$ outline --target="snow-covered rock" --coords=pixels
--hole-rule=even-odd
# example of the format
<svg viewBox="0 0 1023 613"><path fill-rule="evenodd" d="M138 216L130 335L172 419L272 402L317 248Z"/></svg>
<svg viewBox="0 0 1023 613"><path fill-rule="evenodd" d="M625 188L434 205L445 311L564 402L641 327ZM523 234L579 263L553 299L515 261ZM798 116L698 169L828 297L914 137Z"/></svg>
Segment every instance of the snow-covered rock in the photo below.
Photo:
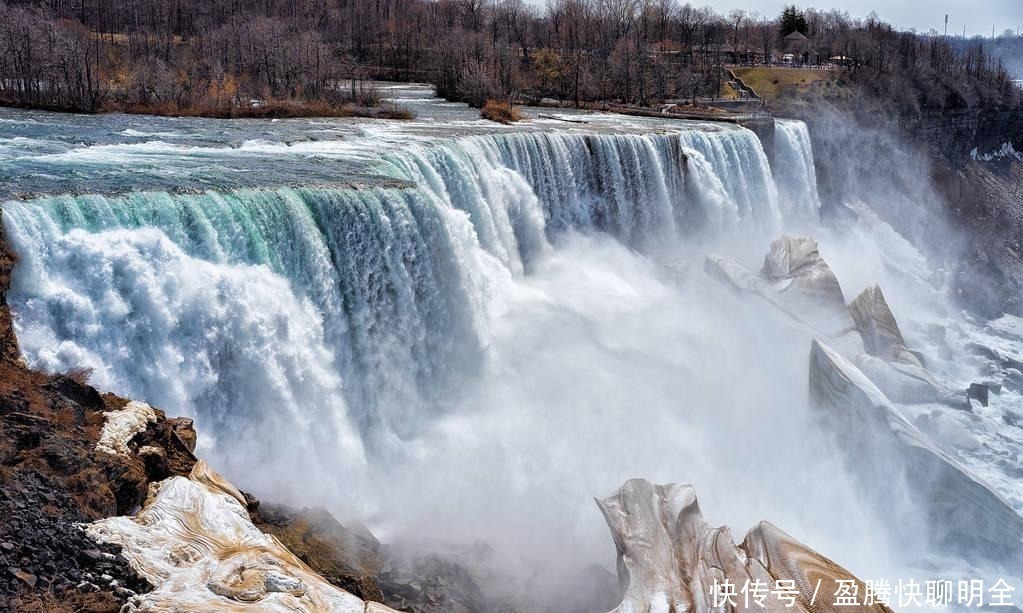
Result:
<svg viewBox="0 0 1023 613"><path fill-rule="evenodd" d="M147 403L136 401L130 401L122 410L104 412L105 422L96 449L99 451L115 455L127 455L131 453L128 443L138 434L146 430L149 424L157 422L157 416L153 409Z"/></svg>
<svg viewBox="0 0 1023 613"><path fill-rule="evenodd" d="M923 366L917 356L910 352L894 315L886 301L880 287L876 285L867 288L849 304L849 310L855 324L863 339L866 352L883 360Z"/></svg>
<svg viewBox="0 0 1023 613"><path fill-rule="evenodd" d="M817 241L810 237L798 237L784 236L772 242L760 273L762 277L775 283L778 291L797 304L806 303L813 307L823 307L837 314L845 310L845 299L838 279L819 253Z"/></svg>
<svg viewBox="0 0 1023 613"><path fill-rule="evenodd" d="M132 567L154 587L153 591L133 597L127 606L133 611L178 611L201 612L228 611L279 612L394 613L391 609L375 603L368 603L330 584L314 572L274 537L263 533L253 525L246 510L244 496L233 486L199 460L188 478L172 477L154 486L143 509L135 517L115 517L100 520L84 528L97 541L119 544Z"/></svg>
<svg viewBox="0 0 1023 613"><path fill-rule="evenodd" d="M727 527L712 527L704 520L693 488L688 485L655 485L641 478L628 481L614 494L597 502L608 524L618 551L618 574L627 585L623 601L612 613L668 613L674 611L701 613L731 609L721 606L730 591L723 587L726 581L734 587L734 610L765 611L775 613L845 611L848 606L835 606L840 581L854 582L861 601L865 585L840 566L810 549L773 525L763 521L748 532L742 544L737 547ZM748 580L752 586L757 580L764 589L762 602L752 597L747 607L746 595L740 591ZM853 608L864 613L891 612L884 605L862 605ZM778 586L792 587L792 602L779 597Z"/></svg>
<svg viewBox="0 0 1023 613"><path fill-rule="evenodd" d="M755 294L765 299L794 319L808 326L817 333L836 338L845 335L855 327L848 311L838 279L819 253L817 243L813 238L784 236L772 243L760 274L756 273L738 263L723 257L710 255L705 259L705 269L708 274L740 291Z"/></svg>
<svg viewBox="0 0 1023 613"><path fill-rule="evenodd" d="M969 408L964 394L955 392L935 379L917 355L909 350L895 317L877 284L866 289L849 304L849 312L863 340L865 353L856 356L855 363L885 394L890 400L900 403L915 404L933 402L946 402L963 409Z"/></svg>
<svg viewBox="0 0 1023 613"><path fill-rule="evenodd" d="M929 540L967 557L1023 561L1023 519L1003 499L958 462L936 447L909 421L859 368L824 344L814 340L811 350L809 383L812 404L823 413L823 419L850 456L850 464L865 485L865 490L875 496L896 523L913 521L924 515ZM899 505L907 498L912 505L908 509Z"/></svg>

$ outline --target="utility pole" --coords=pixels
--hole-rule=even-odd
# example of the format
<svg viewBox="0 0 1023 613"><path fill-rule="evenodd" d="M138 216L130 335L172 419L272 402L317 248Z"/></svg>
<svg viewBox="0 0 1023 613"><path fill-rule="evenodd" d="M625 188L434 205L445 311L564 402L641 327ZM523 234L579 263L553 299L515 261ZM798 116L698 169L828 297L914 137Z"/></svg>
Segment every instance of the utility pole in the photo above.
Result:
<svg viewBox="0 0 1023 613"><path fill-rule="evenodd" d="M944 22L944 38L946 38L947 40L949 15L945 13Z"/></svg>

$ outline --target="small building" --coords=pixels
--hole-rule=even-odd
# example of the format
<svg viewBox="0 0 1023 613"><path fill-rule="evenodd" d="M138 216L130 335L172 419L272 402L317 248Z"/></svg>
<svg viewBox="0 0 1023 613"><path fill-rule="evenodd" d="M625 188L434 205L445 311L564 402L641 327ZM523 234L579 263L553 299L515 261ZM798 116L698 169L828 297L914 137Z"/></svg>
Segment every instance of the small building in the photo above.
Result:
<svg viewBox="0 0 1023 613"><path fill-rule="evenodd" d="M784 37L786 50L795 49L801 51L810 43L807 37L798 31L794 31Z"/></svg>
<svg viewBox="0 0 1023 613"><path fill-rule="evenodd" d="M792 62L786 62L783 55L783 64L796 64L801 65L817 63L818 59L818 55L816 51L812 49L808 38L798 31L794 31L784 37L784 54L792 56Z"/></svg>

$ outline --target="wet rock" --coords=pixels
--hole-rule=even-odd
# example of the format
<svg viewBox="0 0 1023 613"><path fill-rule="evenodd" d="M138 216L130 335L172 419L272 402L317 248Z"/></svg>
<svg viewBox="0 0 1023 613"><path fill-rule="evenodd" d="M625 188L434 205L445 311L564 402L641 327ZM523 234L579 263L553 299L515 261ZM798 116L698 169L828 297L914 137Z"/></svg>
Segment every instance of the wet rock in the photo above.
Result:
<svg viewBox="0 0 1023 613"><path fill-rule="evenodd" d="M314 570L333 584L363 599L382 602L384 598L377 581L382 561L376 553L381 543L364 527L356 531L341 524L328 512L322 508L297 510L283 505L250 503L249 511L254 524L263 531L274 536Z"/></svg>
<svg viewBox="0 0 1023 613"><path fill-rule="evenodd" d="M863 340L865 349L867 353L887 361L893 361L922 366L916 356L909 351L895 317L887 303L879 286L875 285L866 289L849 304L849 312Z"/></svg>
<svg viewBox="0 0 1023 613"><path fill-rule="evenodd" d="M866 353L855 357L856 364L892 401L909 404L940 402L952 405L960 409L969 409L968 402L940 382L926 369L922 355L908 348L895 317L877 284L864 290L849 306L849 312L863 340Z"/></svg>
<svg viewBox="0 0 1023 613"><path fill-rule="evenodd" d="M983 407L988 406L989 394L989 388L987 385L978 383L971 383L967 391L967 399L974 399L980 402Z"/></svg>
<svg viewBox="0 0 1023 613"><path fill-rule="evenodd" d="M885 394L892 401L905 404L915 404L935 402L946 404L962 410L969 410L969 406L960 392L956 393L936 380L931 373L918 364L908 364L904 362L889 362L868 354L860 354L855 357L854 362Z"/></svg>
<svg viewBox="0 0 1023 613"><path fill-rule="evenodd" d="M177 418L170 418L166 421L171 427L174 433L190 452L194 452L197 440L197 434L195 429L193 420L189 418L181 417Z"/></svg>
<svg viewBox="0 0 1023 613"><path fill-rule="evenodd" d="M784 236L772 242L761 271L761 277L775 283L777 290L793 303L815 309L822 307L837 314L845 310L845 299L838 279L819 253L817 241L810 237ZM842 318L842 325L847 323L846 318Z"/></svg>

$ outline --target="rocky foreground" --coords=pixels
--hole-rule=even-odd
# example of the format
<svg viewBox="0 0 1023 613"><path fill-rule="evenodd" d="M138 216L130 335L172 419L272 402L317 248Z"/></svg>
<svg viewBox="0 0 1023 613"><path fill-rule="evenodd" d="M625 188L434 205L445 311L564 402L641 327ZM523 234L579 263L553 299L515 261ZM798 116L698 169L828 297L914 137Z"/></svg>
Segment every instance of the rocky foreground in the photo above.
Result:
<svg viewBox="0 0 1023 613"><path fill-rule="evenodd" d="M87 373L45 374L32 370L21 360L5 296L16 260L0 239L0 611L329 611L358 613L515 611L513 607L488 600L472 571L442 556L397 556L365 530L348 529L325 511L262 504L237 489L194 455L196 433L189 419L175 419L146 404L99 392L87 384ZM726 528L714 528L703 519L692 487L631 480L613 495L598 501L618 550L619 585L593 590L617 592L621 601L614 613L732 610L889 612L883 604L835 607L831 598L813 600L816 593L834 594L839 583L854 584L862 595L866 586L849 572L771 524L762 521L737 545ZM821 410L841 414L837 422L864 435L859 444L876 446L873 457L895 459L897 467L924 479L919 499L938 498L937 509L959 508L964 514L962 523L947 523L943 538L957 548L992 547L1001 534L1006 556L1014 556L1023 525L1003 501L947 456L928 445L925 437L898 414L881 391L852 363L822 343L813 344L811 364L811 397ZM739 290L760 296L848 352L879 360L892 392L910 388L939 401L958 402L907 347L878 287L870 289L846 307L839 284L809 239L784 238L774 244L760 275L722 258L708 258L708 271ZM791 585L792 608L776 597L751 605L719 601L715 586L727 581L739 586L748 581ZM984 526L998 525L998 534L984 532ZM863 478L873 478L869 462Z"/></svg>

